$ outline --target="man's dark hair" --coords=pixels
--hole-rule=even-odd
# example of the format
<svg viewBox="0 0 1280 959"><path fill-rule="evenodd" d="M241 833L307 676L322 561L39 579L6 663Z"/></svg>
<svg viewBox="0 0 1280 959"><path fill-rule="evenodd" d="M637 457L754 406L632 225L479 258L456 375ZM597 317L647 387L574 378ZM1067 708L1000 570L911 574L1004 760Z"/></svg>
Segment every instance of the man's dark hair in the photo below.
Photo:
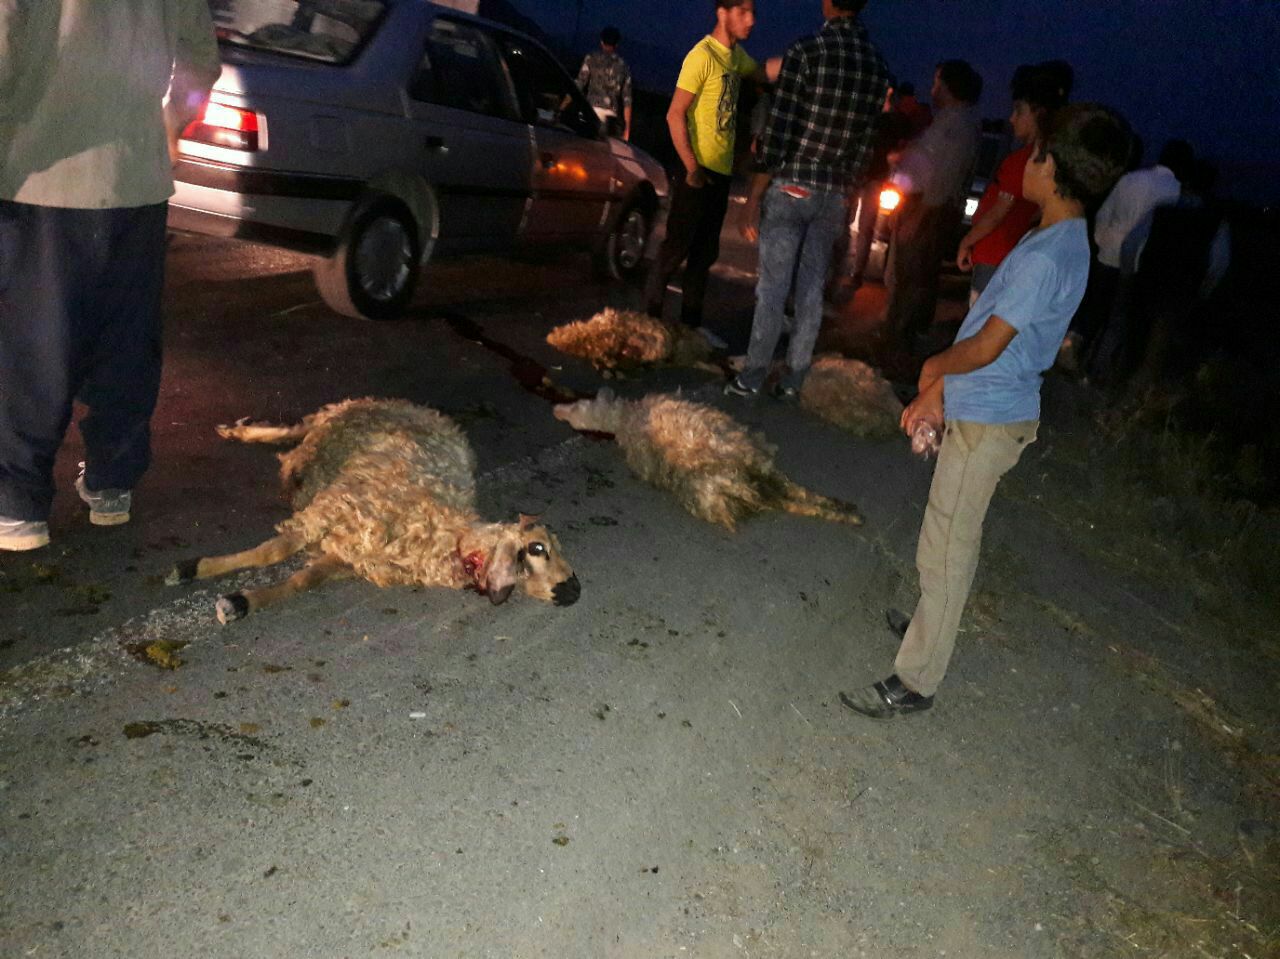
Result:
<svg viewBox="0 0 1280 959"><path fill-rule="evenodd" d="M955 98L965 103L973 104L977 102L981 95L983 84L982 78L967 61L960 60L946 60L938 64L937 68L941 81Z"/></svg>
<svg viewBox="0 0 1280 959"><path fill-rule="evenodd" d="M619 29L613 26L607 26L600 32L600 42L607 46L614 47L618 46L621 40L621 35Z"/></svg>
<svg viewBox="0 0 1280 959"><path fill-rule="evenodd" d="M916 90L913 82L908 81L904 81L896 87L896 92L901 96L915 96Z"/></svg>
<svg viewBox="0 0 1280 959"><path fill-rule="evenodd" d="M1050 113L1066 105L1073 85L1074 73L1069 64L1060 59L1037 64L1028 64L1017 67L1011 83L1011 98L1016 101L1023 101L1034 109Z"/></svg>
<svg viewBox="0 0 1280 959"><path fill-rule="evenodd" d="M1090 209L1101 203L1116 181L1126 170L1132 147L1132 132L1127 122L1114 110L1097 103L1070 104L1056 113L1044 149L1055 160L1055 185L1058 193L1068 199L1075 199Z"/></svg>
<svg viewBox="0 0 1280 959"><path fill-rule="evenodd" d="M715 9L731 9L742 5L748 0L715 0Z"/></svg>
<svg viewBox="0 0 1280 959"><path fill-rule="evenodd" d="M1186 140L1180 139L1171 139L1164 144L1157 162L1171 170L1180 182L1186 182L1193 170L1195 159L1194 150Z"/></svg>
<svg viewBox="0 0 1280 959"><path fill-rule="evenodd" d="M833 6L838 10L853 14L858 14L865 7L867 0L832 0Z"/></svg>

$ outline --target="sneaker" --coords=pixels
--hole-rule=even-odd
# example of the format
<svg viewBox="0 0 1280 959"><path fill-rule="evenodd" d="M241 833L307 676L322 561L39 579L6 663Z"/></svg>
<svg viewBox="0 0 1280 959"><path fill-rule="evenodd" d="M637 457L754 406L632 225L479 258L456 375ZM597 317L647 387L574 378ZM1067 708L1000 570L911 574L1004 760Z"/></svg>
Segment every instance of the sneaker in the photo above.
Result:
<svg viewBox="0 0 1280 959"><path fill-rule="evenodd" d="M47 521L28 521L11 519L0 517L0 550L13 551L26 551L46 546L50 542Z"/></svg>
<svg viewBox="0 0 1280 959"><path fill-rule="evenodd" d="M728 342L706 326L700 326L695 329L706 341L713 349L724 350L728 348Z"/></svg>
<svg viewBox="0 0 1280 959"><path fill-rule="evenodd" d="M775 399L784 402L797 402L799 393L797 388L793 386L780 383L776 383L769 391L769 395Z"/></svg>
<svg viewBox="0 0 1280 959"><path fill-rule="evenodd" d="M104 526L119 525L129 522L131 505L131 491L127 490L107 489L99 491L90 491L85 484L85 463L80 463L80 472L75 482L75 487L80 497L90 508L89 520L92 524Z"/></svg>
<svg viewBox="0 0 1280 959"><path fill-rule="evenodd" d="M734 376L724 387L723 391L726 396L753 397L759 393L759 389L746 386L741 380L740 376Z"/></svg>

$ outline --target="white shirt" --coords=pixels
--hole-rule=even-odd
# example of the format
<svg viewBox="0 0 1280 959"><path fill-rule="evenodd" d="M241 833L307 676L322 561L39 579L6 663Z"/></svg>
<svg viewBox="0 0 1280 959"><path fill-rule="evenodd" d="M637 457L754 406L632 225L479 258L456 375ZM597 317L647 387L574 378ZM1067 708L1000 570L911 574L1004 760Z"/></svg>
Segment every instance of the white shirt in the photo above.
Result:
<svg viewBox="0 0 1280 959"><path fill-rule="evenodd" d="M891 180L906 193L920 193L925 206L940 206L960 202L965 196L972 176L981 138L980 122L976 108L961 105L938 109L930 125L904 152Z"/></svg>
<svg viewBox="0 0 1280 959"><path fill-rule="evenodd" d="M135 207L164 202L174 191L167 145L164 102L168 90L170 121L178 127L193 116L222 69L207 0L0 0L0 199L42 206L88 209Z"/></svg>
<svg viewBox="0 0 1280 959"><path fill-rule="evenodd" d="M1094 238L1098 248L1098 261L1104 265L1119 269L1123 265L1135 272L1146 236L1137 237L1126 247L1126 240L1145 225L1149 233L1150 215L1156 207L1176 202L1180 198L1181 184L1170 169L1161 164L1126 174L1117 183L1099 210L1095 221Z"/></svg>

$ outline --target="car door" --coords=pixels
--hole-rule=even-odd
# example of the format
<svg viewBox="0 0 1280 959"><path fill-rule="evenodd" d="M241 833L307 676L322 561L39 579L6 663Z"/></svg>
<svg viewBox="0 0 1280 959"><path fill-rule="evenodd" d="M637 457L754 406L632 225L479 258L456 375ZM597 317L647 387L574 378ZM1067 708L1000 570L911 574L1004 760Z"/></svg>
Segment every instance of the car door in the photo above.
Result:
<svg viewBox="0 0 1280 959"><path fill-rule="evenodd" d="M495 248L510 244L517 236L532 190L532 146L527 126L518 115L503 66L491 37L472 23L438 16L434 20L414 75L407 86L409 113L419 159L418 167L438 197L440 210L439 241L444 249Z"/></svg>
<svg viewBox="0 0 1280 959"><path fill-rule="evenodd" d="M522 119L529 124L534 143L532 174L533 194L523 231L526 239L577 239L595 235L603 225L612 196L613 160L610 145L601 134L599 120L578 88L559 64L542 48L518 35L502 33L496 38L509 71Z"/></svg>

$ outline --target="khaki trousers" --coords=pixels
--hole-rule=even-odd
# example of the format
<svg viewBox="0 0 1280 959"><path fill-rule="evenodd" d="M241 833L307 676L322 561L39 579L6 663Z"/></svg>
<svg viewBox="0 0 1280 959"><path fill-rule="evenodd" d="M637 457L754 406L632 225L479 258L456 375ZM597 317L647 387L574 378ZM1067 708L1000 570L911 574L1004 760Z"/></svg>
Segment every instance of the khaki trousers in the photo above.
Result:
<svg viewBox="0 0 1280 959"><path fill-rule="evenodd" d="M1001 477L1017 463L1025 447L1035 440L1039 421L992 425L954 420L947 422L922 524L917 553L917 567L920 579L920 598L896 658L895 672L907 687L925 696L932 696L944 678L977 566L983 523L991 498Z"/></svg>

